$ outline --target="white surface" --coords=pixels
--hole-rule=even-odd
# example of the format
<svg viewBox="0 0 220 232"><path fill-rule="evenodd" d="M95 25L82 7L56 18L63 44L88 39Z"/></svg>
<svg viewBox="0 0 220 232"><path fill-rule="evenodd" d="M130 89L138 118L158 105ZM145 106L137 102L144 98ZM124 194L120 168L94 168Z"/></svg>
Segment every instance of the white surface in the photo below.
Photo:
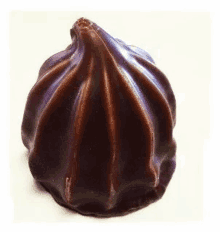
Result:
<svg viewBox="0 0 220 232"><path fill-rule="evenodd" d="M203 206L203 151L205 143L209 136L209 90L211 61L211 21L208 13L157 12L122 12L42 12L38 13L28 12L11 12L10 17L10 131L10 156L11 190L14 206L14 222L80 222L84 223L91 222L107 223L118 222L157 222L166 221L173 222L202 220ZM44 61L52 55L66 48L71 42L69 31L75 21L82 16L94 21L111 35L128 43L144 49L150 53L159 68L167 75L175 94L177 102L177 123L174 131L174 135L177 142L177 168L163 198L154 204L127 216L107 219L98 219L81 215L65 209L57 204L50 195L35 184L28 167L26 155L27 150L22 143L20 133L23 113L28 93L36 81L39 70Z"/></svg>

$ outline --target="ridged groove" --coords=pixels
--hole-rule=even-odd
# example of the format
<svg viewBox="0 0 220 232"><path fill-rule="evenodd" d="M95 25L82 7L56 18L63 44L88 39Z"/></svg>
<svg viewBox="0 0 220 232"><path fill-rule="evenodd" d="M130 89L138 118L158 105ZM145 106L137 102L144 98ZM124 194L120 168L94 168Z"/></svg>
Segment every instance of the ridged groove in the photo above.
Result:
<svg viewBox="0 0 220 232"><path fill-rule="evenodd" d="M72 61L78 54L77 49L79 50L79 41L75 41L74 47L72 43L72 48L67 51L65 50L54 55L44 62L39 72L39 76L37 81L29 93L27 102L26 107L26 114L23 115L28 120L23 120L22 127L23 128L22 133L22 139L25 145L29 149L31 149L31 145L33 145L33 136L36 136L37 122L38 122L37 118L44 108L44 107L38 99L36 103L36 96L40 97L42 95L42 91L52 85L51 81L55 81L54 77L61 72L63 72L63 75L61 77L68 74L73 66ZM62 81L63 78L58 77L59 80L54 87L53 85L52 95L55 92L58 86ZM49 68L48 66L45 70L45 66L49 65L49 60L52 60L53 65ZM62 53L64 53L64 56L57 60L57 56ZM32 125L24 122L31 122L33 121ZM31 109L28 105L32 102ZM46 102L46 106L49 100L49 98ZM38 105L40 105L40 110ZM33 130L35 133L34 135ZM31 119L30 117L31 114Z"/></svg>
<svg viewBox="0 0 220 232"><path fill-rule="evenodd" d="M172 139L172 130L174 125L174 121L172 115L171 109L170 109L168 101L165 95L161 92L160 88L156 87L154 83L151 80L150 82L149 74L147 74L143 69L141 73L141 71L133 66L132 69L132 71L136 77L140 80L144 88L148 90L149 94L150 94L155 97L155 102L159 102L161 109L166 119L165 122L166 120L167 129L166 134L169 136L168 141L171 141ZM145 76L142 75L145 74Z"/></svg>
<svg viewBox="0 0 220 232"><path fill-rule="evenodd" d="M30 143L35 145L34 146L30 146L31 148L31 152L33 157L38 154L37 149L41 146L39 146L40 141L41 133L43 130L44 126L52 113L61 103L62 100L67 92L66 90L73 81L74 77L75 77L77 72L80 68L80 62L75 68L67 73L65 77L61 82L44 108L39 119L36 124L36 130L35 128L36 133L35 133L33 141ZM82 64L82 57L80 61Z"/></svg>
<svg viewBox="0 0 220 232"><path fill-rule="evenodd" d="M33 89L33 93L31 90L30 94L33 95L34 95L36 90L39 88L39 89L44 88L44 87L48 82L50 79L54 77L54 75L55 75L62 70L66 68L69 63L70 65L70 61L72 61L68 58L69 59L64 60L57 64L48 71L41 76L39 80L36 84Z"/></svg>
<svg viewBox="0 0 220 232"><path fill-rule="evenodd" d="M38 78L38 82L50 68L51 69L59 63L70 58L72 54L74 54L78 46L78 42L76 41L75 41L63 51L57 53L52 56L45 61L41 67L39 71Z"/></svg>
<svg viewBox="0 0 220 232"><path fill-rule="evenodd" d="M158 88L160 90L163 96L166 100L168 104L170 107L172 114L171 112L172 117L173 127L175 126L176 119L176 115L175 108L176 108L174 95L169 82L165 75L153 64L145 60L141 57L136 57L137 62L147 69L149 69L153 76L154 75L156 78L157 84L153 83L157 89ZM150 79L148 80L152 82Z"/></svg>
<svg viewBox="0 0 220 232"><path fill-rule="evenodd" d="M122 76L124 75L119 75L122 84L121 86L127 94L128 97L132 103L136 113L139 117L145 132L146 138L146 169L145 167L146 174L145 174L148 181L150 177L149 185L156 186L158 182L158 171L156 167L155 167L153 163L153 159L155 147L155 142L154 127L152 122L148 114L149 111L146 110L146 106L144 103L142 98L135 87L132 79L128 80L129 79L125 80Z"/></svg>
<svg viewBox="0 0 220 232"><path fill-rule="evenodd" d="M72 136L71 137L70 135L68 156L70 156L70 160L69 165L67 172L65 186L65 196L67 200L68 204L69 202L70 204L73 199L74 187L79 177L79 171L80 165L78 162L78 158L80 146L80 143L82 138L85 125L87 120L86 119L86 112L90 99L91 89L92 85L92 74L94 71L94 58L92 57L86 80L83 81L82 87L80 90L79 97L76 108L76 112L74 118L75 118L73 126Z"/></svg>
<svg viewBox="0 0 220 232"><path fill-rule="evenodd" d="M40 96L39 90L41 90L41 91L48 87L49 83L53 81L55 75L56 75L63 70L66 69L71 60L68 59L66 60L65 60L55 66L42 77L43 78L39 80L32 89L29 94L29 102L34 102L35 104L31 106L34 110L36 112L38 112L35 115L36 118L38 114L39 116L39 107L40 103L38 100L36 103L36 96ZM32 128L29 128L30 127L28 123L28 127L27 129L24 124L23 126L24 130L26 129L26 135L24 136L23 137L24 140L29 140L29 142L24 142L28 144L32 138L30 137L32 137L30 133L34 126L35 126L33 123ZM28 114L32 113L33 115L33 110ZM30 120L32 119L27 119ZM29 139L28 137L29 135ZM55 92L55 89L54 90ZM41 105L42 107L42 104Z"/></svg>
<svg viewBox="0 0 220 232"><path fill-rule="evenodd" d="M158 171L159 171L155 165L154 167L153 160L155 145L155 143L154 138L155 138L153 126L152 122L149 117L147 112L146 107L139 94L136 90L134 86L133 81L125 78L125 72L119 67L118 66L116 61L105 42L102 39L99 35L95 32L99 38L102 42L106 50L114 65L115 70L119 73L118 78L119 78L122 85L121 85L124 90L127 94L128 97L133 104L133 105L136 109L138 113L143 126L145 128L146 136L146 145L147 143L146 152L146 167L145 172L146 178L152 180L148 182L151 184L149 185L156 186L158 183L159 174Z"/></svg>
<svg viewBox="0 0 220 232"><path fill-rule="evenodd" d="M108 182L108 186L109 198L107 204L107 209L109 209L113 208L116 202L114 199L114 197L117 191L119 186L118 173L118 164L120 149L118 132L117 127L116 109L115 108L113 98L113 94L112 87L110 82L110 78L106 69L106 65L104 62L103 66L103 70L102 85L104 101L104 106L106 113L107 117L107 121L109 133L109 139L111 146L111 160L109 161Z"/></svg>

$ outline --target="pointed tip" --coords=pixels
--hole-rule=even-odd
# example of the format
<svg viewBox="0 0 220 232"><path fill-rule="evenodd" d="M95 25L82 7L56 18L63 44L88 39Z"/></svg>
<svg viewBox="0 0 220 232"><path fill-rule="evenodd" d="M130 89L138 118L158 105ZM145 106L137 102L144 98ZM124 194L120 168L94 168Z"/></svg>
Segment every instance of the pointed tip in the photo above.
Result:
<svg viewBox="0 0 220 232"><path fill-rule="evenodd" d="M87 19L83 17L79 18L74 24L74 26L76 26L82 28L88 27L94 23L88 19Z"/></svg>

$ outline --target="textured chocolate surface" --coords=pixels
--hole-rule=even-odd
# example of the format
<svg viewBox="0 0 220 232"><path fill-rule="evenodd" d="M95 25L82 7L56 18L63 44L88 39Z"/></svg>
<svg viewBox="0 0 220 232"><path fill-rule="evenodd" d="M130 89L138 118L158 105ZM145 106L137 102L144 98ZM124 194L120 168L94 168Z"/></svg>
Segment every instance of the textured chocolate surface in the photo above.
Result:
<svg viewBox="0 0 220 232"><path fill-rule="evenodd" d="M127 45L120 40L114 38L97 25L86 19L80 18L73 26L71 30L72 44L65 50L50 57L41 67L38 79L28 95L22 126L22 139L29 152L29 164L32 176L45 187L59 204L83 214L104 217L123 215L148 205L162 197L175 169L175 157L176 145L172 135L175 122L175 98L169 82L165 76L156 66L153 60L148 53L136 47Z"/></svg>

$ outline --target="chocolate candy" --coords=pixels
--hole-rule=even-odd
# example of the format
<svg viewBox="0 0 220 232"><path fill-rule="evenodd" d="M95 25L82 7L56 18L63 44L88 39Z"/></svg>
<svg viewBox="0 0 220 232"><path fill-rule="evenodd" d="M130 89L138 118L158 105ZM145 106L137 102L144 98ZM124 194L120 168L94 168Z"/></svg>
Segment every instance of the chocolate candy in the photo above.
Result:
<svg viewBox="0 0 220 232"><path fill-rule="evenodd" d="M38 79L28 96L22 126L22 139L29 152L29 164L32 175L53 197L57 203L85 215L104 217L123 215L148 205L162 197L175 169L175 155L176 145L172 135L175 122L175 98L169 82L165 76L156 66L149 54L141 49L134 46L129 46L120 40L114 38L94 23L84 18L80 18L73 26L71 30L72 44L63 51L54 55L44 62L40 70Z"/></svg>

